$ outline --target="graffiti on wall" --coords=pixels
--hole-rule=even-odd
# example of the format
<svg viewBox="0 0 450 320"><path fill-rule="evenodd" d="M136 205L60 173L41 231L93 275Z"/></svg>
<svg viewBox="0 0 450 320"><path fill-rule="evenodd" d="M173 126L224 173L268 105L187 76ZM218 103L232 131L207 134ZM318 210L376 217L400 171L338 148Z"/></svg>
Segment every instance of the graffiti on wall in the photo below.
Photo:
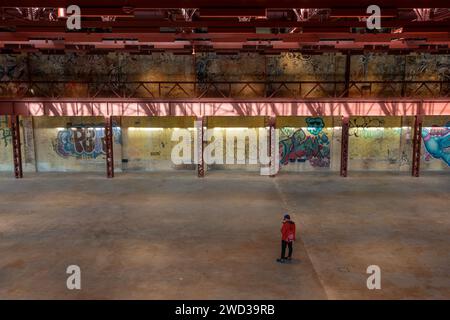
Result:
<svg viewBox="0 0 450 320"><path fill-rule="evenodd" d="M349 124L350 129L348 134L351 136L367 138L378 138L383 136L383 130L378 130L384 127L384 120L381 118L361 117L358 117L350 119Z"/></svg>
<svg viewBox="0 0 450 320"><path fill-rule="evenodd" d="M304 128L297 129L289 128L282 128L281 131L279 147L280 147L280 164L285 165L291 162L302 162L309 161L310 164L315 167L330 167L330 140L325 132L323 132L324 122L322 118L318 117L306 118L306 133Z"/></svg>
<svg viewBox="0 0 450 320"><path fill-rule="evenodd" d="M443 126L435 125L431 127L426 128L422 128L422 136L426 153L425 156L425 160L429 161L433 158L442 160L450 167L450 120Z"/></svg>
<svg viewBox="0 0 450 320"><path fill-rule="evenodd" d="M0 117L0 145L4 146L6 148L10 144L12 140L12 136L11 131L8 125L8 118L6 117Z"/></svg>
<svg viewBox="0 0 450 320"><path fill-rule="evenodd" d="M59 129L55 140L53 143L53 148L58 155L65 158L70 157L95 159L99 156L106 154L106 149L105 132L104 127L97 125L75 125L69 128ZM113 128L113 138L115 143L121 144L121 131L119 127L115 126Z"/></svg>

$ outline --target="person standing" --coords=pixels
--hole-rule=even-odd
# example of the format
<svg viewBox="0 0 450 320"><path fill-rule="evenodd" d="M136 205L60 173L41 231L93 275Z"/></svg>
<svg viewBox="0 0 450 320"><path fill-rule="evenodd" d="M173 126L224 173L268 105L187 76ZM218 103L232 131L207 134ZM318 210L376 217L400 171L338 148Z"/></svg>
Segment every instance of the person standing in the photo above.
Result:
<svg viewBox="0 0 450 320"><path fill-rule="evenodd" d="M285 214L284 217L282 224L281 232L282 236L281 247L281 258L276 261L282 263L286 261L290 261L292 258L293 247L293 243L295 240L295 236L296 228L295 224L291 219L289 214ZM285 255L286 251L286 247L288 247L288 256L286 257Z"/></svg>

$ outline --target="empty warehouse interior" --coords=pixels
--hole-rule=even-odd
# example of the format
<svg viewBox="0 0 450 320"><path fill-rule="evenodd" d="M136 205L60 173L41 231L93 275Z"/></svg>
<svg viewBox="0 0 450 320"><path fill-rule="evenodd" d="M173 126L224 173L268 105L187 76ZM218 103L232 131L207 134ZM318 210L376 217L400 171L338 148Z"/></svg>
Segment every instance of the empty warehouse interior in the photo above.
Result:
<svg viewBox="0 0 450 320"><path fill-rule="evenodd" d="M445 1L417 1L413 9L408 1L378 1L371 21L370 1L339 3L331 1L249 1L243 2L171 1L1 1L0 14L0 299L278 300L450 299L450 236L450 11ZM296 226L293 256L280 258L280 241L291 244L279 230L292 221ZM71 285L73 269L82 273Z"/></svg>

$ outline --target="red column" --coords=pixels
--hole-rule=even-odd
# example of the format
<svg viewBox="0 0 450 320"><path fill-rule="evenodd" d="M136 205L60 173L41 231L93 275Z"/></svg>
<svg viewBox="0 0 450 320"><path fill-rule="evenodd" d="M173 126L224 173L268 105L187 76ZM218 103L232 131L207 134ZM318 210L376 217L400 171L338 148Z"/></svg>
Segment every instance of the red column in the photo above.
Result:
<svg viewBox="0 0 450 320"><path fill-rule="evenodd" d="M197 153L198 160L197 169L198 177L203 177L205 176L204 163L203 153L204 147L204 127L206 124L206 119L204 118L199 118L198 117L197 122L201 122L197 132L197 140L196 142L198 155Z"/></svg>
<svg viewBox="0 0 450 320"><path fill-rule="evenodd" d="M15 115L11 115L11 130L13 150L14 165L14 169L15 177L18 179L23 177L22 162L21 153L20 130L19 116Z"/></svg>
<svg viewBox="0 0 450 320"><path fill-rule="evenodd" d="M279 141L276 141L276 136L275 132L276 128L276 118L269 118L269 153L271 156L270 168L271 168L277 164L273 163L277 158L275 155L276 152L279 152ZM269 176L271 177L275 177L277 172L271 175Z"/></svg>
<svg viewBox="0 0 450 320"><path fill-rule="evenodd" d="M419 177L420 172L420 168L421 146L421 140L422 124L422 120L421 116L416 115L415 117L415 121L413 131L413 139L412 172L412 176L417 177Z"/></svg>
<svg viewBox="0 0 450 320"><path fill-rule="evenodd" d="M109 178L113 178L114 176L114 168L113 147L113 131L112 116L109 116L105 117L105 135L106 157L107 177Z"/></svg>
<svg viewBox="0 0 450 320"><path fill-rule="evenodd" d="M349 97L350 81L351 62L351 54L349 53L346 54L345 74L345 87L343 97Z"/></svg>
<svg viewBox="0 0 450 320"><path fill-rule="evenodd" d="M341 147L341 155L340 172L340 176L343 177L347 177L348 163L348 154L349 132L349 118L347 117L343 117L342 122L342 126Z"/></svg>

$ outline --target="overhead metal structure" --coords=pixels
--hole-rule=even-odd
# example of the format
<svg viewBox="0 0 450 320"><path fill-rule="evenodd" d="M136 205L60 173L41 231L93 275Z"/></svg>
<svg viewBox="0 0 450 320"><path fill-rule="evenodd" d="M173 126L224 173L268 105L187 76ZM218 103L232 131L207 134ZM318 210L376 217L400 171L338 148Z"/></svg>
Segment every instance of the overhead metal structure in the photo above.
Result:
<svg viewBox="0 0 450 320"><path fill-rule="evenodd" d="M67 30L65 8L74 1L20 1L2 0L0 10L0 51L5 52L38 51L51 52L79 51L84 52L93 52L113 50L135 53L149 53L166 50L182 54L192 54L194 46L195 52L210 51L232 52L249 51L273 54L288 50L315 53L327 51L386 51L398 53L417 51L440 53L450 53L450 13L448 1L398 1L376 1L381 9L381 30L370 30L366 28L367 8L374 1L295 1L291 0L275 1L245 1L235 0L226 2L200 1L75 1L81 9L81 30Z"/></svg>
<svg viewBox="0 0 450 320"><path fill-rule="evenodd" d="M102 116L105 120L106 166L107 177L113 178L114 174L112 120L122 116L196 116L200 124L200 140L208 116L264 116L273 120L269 124L273 133L276 116L295 115L336 116L342 118L341 176L348 176L349 116L393 116L414 117L412 176L419 176L421 141L420 137L423 115L450 115L450 85L448 80L405 80L353 81L350 76L350 55L368 52L384 52L392 54L404 54L422 52L450 55L450 12L448 0L377 0L355 0L338 2L330 0L230 0L223 2L204 0L183 1L179 0L77 0L2 0L0 4L0 53L42 52L52 54L75 52L83 54L95 54L111 52L124 52L132 54L151 54L155 52L167 52L190 55L205 52L228 54L251 52L270 55L288 51L315 54L327 52L341 52L346 55L346 69L343 79L335 81L130 81L68 81L0 80L0 115L8 115L11 120L15 177L22 178L22 170L19 116ZM374 4L381 8L381 29L373 30L367 28L367 7ZM65 8L77 4L81 10L81 30L69 30L66 25L69 15ZM78 98L68 98L65 89L74 85L83 92ZM204 177L206 168L201 160L197 168L198 177ZM390 99L378 96L378 92L389 95ZM276 148L275 140L271 138L271 148Z"/></svg>

